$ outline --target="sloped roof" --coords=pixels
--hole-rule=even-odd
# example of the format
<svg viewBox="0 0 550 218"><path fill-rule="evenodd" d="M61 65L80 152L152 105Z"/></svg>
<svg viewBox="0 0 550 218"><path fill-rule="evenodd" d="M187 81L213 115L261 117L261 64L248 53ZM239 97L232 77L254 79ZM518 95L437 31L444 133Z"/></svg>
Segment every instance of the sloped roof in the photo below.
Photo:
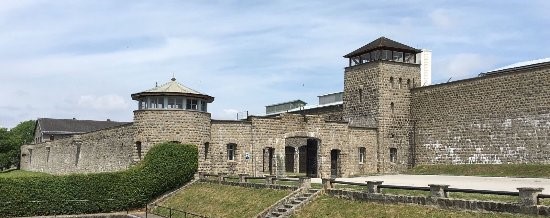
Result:
<svg viewBox="0 0 550 218"><path fill-rule="evenodd" d="M214 98L206 94L204 94L195 90L185 86L177 82L175 78L172 78L171 81L164 84L142 92L132 94L132 99L135 100L140 97L143 96L166 95L171 95L192 96L206 99L211 103Z"/></svg>
<svg viewBox="0 0 550 218"><path fill-rule="evenodd" d="M132 122L129 122L101 121L87 120L65 119L39 118L37 121L37 127L40 126L42 132L50 134L73 134L90 132L94 131L113 127L128 124Z"/></svg>
<svg viewBox="0 0 550 218"><path fill-rule="evenodd" d="M550 63L550 57L546 58L545 58L527 61L519 62L512 64L499 68L486 72L488 73L510 69L523 67L533 65L546 63Z"/></svg>
<svg viewBox="0 0 550 218"><path fill-rule="evenodd" d="M269 107L281 105L293 103L297 103L301 104L306 105L307 103L301 100L297 99L298 100L294 100L280 103L273 104L265 106L265 107Z"/></svg>
<svg viewBox="0 0 550 218"><path fill-rule="evenodd" d="M387 49L397 51L407 52L414 53L419 53L422 51L421 50L414 48L384 37L381 37L377 39L348 54L343 57L348 58L360 55L374 50Z"/></svg>
<svg viewBox="0 0 550 218"><path fill-rule="evenodd" d="M172 78L171 81L160 86L144 91L144 92L153 93L162 93L166 92L177 93L191 94L204 95L206 94L204 94L185 86L177 82L175 78Z"/></svg>

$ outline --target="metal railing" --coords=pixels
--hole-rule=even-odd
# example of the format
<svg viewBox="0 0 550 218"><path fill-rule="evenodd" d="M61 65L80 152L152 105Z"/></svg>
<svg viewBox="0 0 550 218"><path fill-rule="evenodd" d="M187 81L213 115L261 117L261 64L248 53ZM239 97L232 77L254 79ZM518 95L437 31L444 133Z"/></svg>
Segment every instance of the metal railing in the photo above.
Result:
<svg viewBox="0 0 550 218"><path fill-rule="evenodd" d="M151 207L152 206L148 206L146 209L146 215L145 213L146 218L148 214L152 214L158 216L166 218L188 218L186 217L195 218L209 218L206 216L190 212L177 209L164 206L161 206L156 204Z"/></svg>

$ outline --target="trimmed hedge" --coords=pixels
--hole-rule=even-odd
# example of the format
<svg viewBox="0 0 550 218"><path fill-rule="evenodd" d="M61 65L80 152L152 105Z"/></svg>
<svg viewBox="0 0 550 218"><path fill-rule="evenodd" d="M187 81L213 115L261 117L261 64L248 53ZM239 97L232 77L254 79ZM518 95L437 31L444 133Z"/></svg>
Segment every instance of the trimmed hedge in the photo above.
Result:
<svg viewBox="0 0 550 218"><path fill-rule="evenodd" d="M29 216L63 214L78 214L120 211L128 209L145 207L147 203L163 193L181 186L192 180L197 168L198 155L196 147L192 145L185 145L174 143L163 143L153 147L147 154L142 162L128 170L117 172L90 174L76 174L60 176L50 176L26 178L0 178L0 217L11 216Z"/></svg>

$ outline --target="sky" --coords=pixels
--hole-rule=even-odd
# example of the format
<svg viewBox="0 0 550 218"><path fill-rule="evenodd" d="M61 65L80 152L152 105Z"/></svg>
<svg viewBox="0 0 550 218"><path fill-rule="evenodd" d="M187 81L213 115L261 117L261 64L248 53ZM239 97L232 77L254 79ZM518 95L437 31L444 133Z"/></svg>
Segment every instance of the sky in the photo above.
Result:
<svg viewBox="0 0 550 218"><path fill-rule="evenodd" d="M343 91L343 72L348 62L342 56L382 36L418 48L432 50L432 82L437 83L474 77L480 73L518 62L550 57L550 0L470 1L364 1L348 0L344 1L290 0L276 1L210 1L68 0L0 0L0 127L11 128L23 121L42 117L101 120L132 121L137 102L131 100L130 95L169 82L173 75L182 84L216 98L209 108L213 119L235 119L238 111L258 115L265 114L265 105L298 99L304 100L310 105L318 104L317 95Z"/></svg>

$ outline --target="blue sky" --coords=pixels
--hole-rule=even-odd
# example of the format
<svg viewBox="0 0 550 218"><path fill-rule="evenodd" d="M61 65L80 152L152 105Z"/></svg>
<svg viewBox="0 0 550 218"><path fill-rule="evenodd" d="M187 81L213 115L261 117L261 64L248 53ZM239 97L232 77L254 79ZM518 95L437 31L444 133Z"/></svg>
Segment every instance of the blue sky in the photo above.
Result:
<svg viewBox="0 0 550 218"><path fill-rule="evenodd" d="M138 105L130 99L130 94L152 88L156 82L163 84L175 74L178 82L217 98L209 109L215 119L234 119L237 111L249 111L253 114L263 115L266 105L298 98L315 105L319 95L343 90L343 70L347 62L342 56L381 36L387 37L417 48L426 48L433 51L432 77L434 83L471 77L483 72L517 62L550 57L549 43L550 35L550 1L353 1L152 1L2 0L0 4L0 103L0 127L10 128L22 121L41 117L131 121L133 111Z"/></svg>

